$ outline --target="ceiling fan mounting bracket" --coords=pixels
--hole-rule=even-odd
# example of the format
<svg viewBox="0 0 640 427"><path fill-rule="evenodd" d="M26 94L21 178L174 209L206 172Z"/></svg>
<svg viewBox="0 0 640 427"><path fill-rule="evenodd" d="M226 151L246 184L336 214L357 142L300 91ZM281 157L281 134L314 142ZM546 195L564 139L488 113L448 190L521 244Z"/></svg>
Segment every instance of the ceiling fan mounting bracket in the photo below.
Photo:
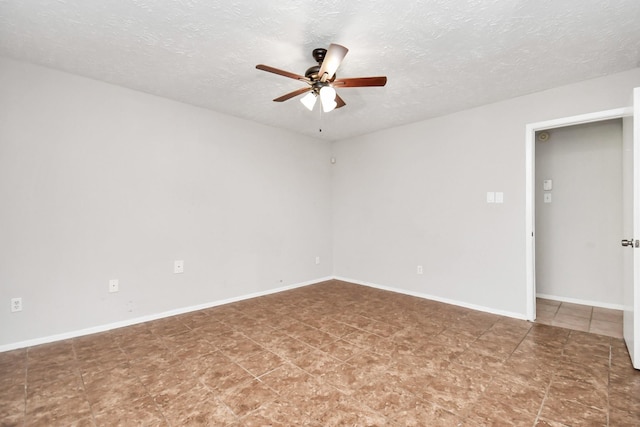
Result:
<svg viewBox="0 0 640 427"><path fill-rule="evenodd" d="M320 64L323 62L327 52L327 49L323 48L317 48L312 51L312 55L318 64Z"/></svg>

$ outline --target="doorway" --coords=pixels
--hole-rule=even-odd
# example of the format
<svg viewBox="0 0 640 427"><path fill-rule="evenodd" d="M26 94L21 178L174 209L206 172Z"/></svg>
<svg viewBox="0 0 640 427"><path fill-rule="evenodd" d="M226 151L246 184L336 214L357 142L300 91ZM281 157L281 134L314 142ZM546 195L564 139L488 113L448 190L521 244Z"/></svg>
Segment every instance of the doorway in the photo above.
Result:
<svg viewBox="0 0 640 427"><path fill-rule="evenodd" d="M622 233L622 119L612 119L542 131L537 132L535 146L535 261L536 290L537 296L545 299L619 310L623 310L622 261L622 247L618 244Z"/></svg>
<svg viewBox="0 0 640 427"><path fill-rule="evenodd" d="M623 212L622 181L622 119L612 119L536 132L535 148L535 238L536 311L536 322L565 328L621 338L623 320L622 249L618 242L623 234L622 219Z"/></svg>
<svg viewBox="0 0 640 427"><path fill-rule="evenodd" d="M549 130L590 123L594 123L608 120L619 119L629 114L626 108L617 109L548 121L530 124L526 128L526 210L525 214L526 238L527 306L527 319L532 321L536 320L536 273L535 268L536 264L535 255L536 249L535 210L536 206L535 191L536 186L535 149L536 133Z"/></svg>

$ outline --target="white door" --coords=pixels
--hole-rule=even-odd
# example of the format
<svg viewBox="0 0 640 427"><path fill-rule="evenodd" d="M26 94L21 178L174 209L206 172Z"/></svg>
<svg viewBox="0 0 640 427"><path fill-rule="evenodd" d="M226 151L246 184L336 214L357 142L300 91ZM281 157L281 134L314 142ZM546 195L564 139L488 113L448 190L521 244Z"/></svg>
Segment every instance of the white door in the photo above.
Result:
<svg viewBox="0 0 640 427"><path fill-rule="evenodd" d="M640 88L635 88L632 97L633 114L623 117L623 230L624 234L622 243L624 276L624 314L623 335L629 351L634 368L640 369L640 247L638 247L640 236Z"/></svg>

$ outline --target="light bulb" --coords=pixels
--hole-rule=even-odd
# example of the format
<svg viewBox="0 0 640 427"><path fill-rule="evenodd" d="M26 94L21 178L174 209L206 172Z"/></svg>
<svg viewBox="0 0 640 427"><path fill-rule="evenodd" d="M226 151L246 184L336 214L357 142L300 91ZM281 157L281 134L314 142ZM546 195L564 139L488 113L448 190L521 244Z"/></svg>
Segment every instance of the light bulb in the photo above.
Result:
<svg viewBox="0 0 640 427"><path fill-rule="evenodd" d="M337 105L338 104L334 101L330 101L326 102L322 102L323 111L326 113L327 112L329 112L335 109Z"/></svg>
<svg viewBox="0 0 640 427"><path fill-rule="evenodd" d="M325 86L320 89L320 96L323 109L324 112L329 112L336 108L337 104L335 101L336 96L336 92L334 88L330 86Z"/></svg>
<svg viewBox="0 0 640 427"><path fill-rule="evenodd" d="M307 94L307 95L300 99L301 103L308 109L312 111L316 102L316 95L313 91Z"/></svg>

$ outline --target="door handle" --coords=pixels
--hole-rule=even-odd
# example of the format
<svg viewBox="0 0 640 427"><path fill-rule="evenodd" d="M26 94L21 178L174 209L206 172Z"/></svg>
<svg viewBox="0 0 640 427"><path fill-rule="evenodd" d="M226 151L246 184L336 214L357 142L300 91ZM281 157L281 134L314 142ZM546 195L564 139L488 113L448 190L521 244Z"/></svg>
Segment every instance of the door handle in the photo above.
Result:
<svg viewBox="0 0 640 427"><path fill-rule="evenodd" d="M633 248L635 247L636 248L640 246L640 241L638 240L631 239L627 240L628 239L625 239L621 240L621 245L626 247L627 246Z"/></svg>

